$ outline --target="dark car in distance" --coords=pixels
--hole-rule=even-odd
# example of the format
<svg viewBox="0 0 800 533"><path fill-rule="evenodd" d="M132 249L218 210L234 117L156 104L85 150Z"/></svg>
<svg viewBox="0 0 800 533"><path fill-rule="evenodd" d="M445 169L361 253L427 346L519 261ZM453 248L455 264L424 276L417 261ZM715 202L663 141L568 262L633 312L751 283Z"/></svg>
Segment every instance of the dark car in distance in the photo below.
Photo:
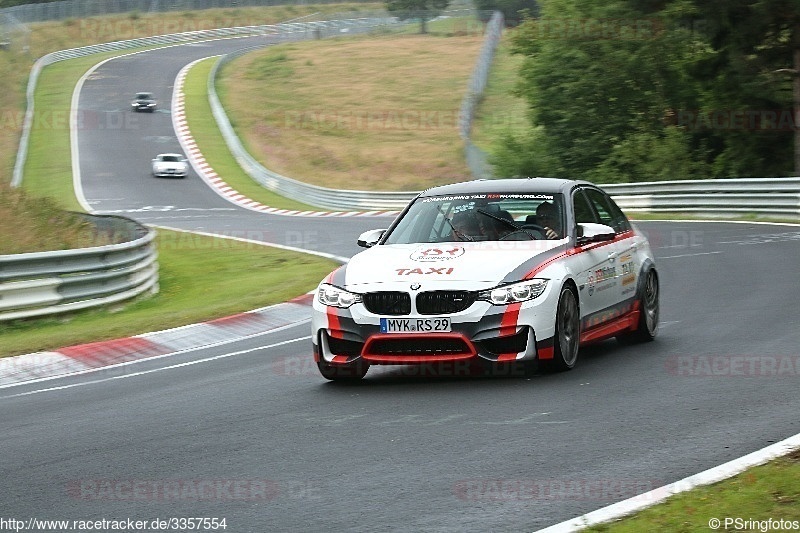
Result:
<svg viewBox="0 0 800 533"><path fill-rule="evenodd" d="M132 111L145 111L152 112L156 109L157 103L151 92L137 92L131 103Z"/></svg>

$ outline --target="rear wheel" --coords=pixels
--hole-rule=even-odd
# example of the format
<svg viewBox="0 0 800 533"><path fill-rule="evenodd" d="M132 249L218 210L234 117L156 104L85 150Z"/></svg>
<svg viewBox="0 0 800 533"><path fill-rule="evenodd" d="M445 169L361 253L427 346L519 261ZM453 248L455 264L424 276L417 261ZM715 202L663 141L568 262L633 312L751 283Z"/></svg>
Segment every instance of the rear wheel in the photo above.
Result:
<svg viewBox="0 0 800 533"><path fill-rule="evenodd" d="M542 361L545 365L546 369L556 371L565 371L573 368L577 362L580 338L580 321L578 301L574 291L569 285L562 288L556 315L556 325L554 349L554 358L550 361Z"/></svg>
<svg viewBox="0 0 800 533"><path fill-rule="evenodd" d="M320 361L317 365L322 376L331 381L338 381L353 382L361 380L366 374L370 366L362 362L351 363L347 364L330 364L326 362Z"/></svg>

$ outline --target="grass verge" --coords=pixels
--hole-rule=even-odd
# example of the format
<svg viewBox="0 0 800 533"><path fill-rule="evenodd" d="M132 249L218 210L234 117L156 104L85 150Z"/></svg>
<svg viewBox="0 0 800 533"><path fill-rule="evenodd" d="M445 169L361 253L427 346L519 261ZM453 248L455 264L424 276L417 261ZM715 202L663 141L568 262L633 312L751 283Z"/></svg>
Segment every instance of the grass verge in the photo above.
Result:
<svg viewBox="0 0 800 533"><path fill-rule="evenodd" d="M478 32L466 35L390 35L349 37L332 40L310 41L278 45L237 58L222 69L218 85L221 100L242 142L256 159L273 171L309 183L339 189L414 191L441 184L464 181L469 175L457 129L459 109L483 39Z"/></svg>
<svg viewBox="0 0 800 533"><path fill-rule="evenodd" d="M800 531L800 450L763 465L751 468L727 480L705 487L698 488L673 496L665 502L615 522L586 528L586 532L635 533L654 531L690 533L707 533L716 529L723 531ZM774 521L786 520L798 525L782 528L765 525L770 519ZM725 524L725 520L738 519L751 523L737 525L732 522ZM721 527L709 527L713 519L721 520Z"/></svg>
<svg viewBox="0 0 800 533"><path fill-rule="evenodd" d="M187 122L191 133L206 161L227 184L241 194L270 207L301 210L320 210L318 208L278 195L260 185L244 172L229 150L213 116L208 98L207 83L211 71L218 58L209 58L194 65L188 73L184 83L185 102Z"/></svg>

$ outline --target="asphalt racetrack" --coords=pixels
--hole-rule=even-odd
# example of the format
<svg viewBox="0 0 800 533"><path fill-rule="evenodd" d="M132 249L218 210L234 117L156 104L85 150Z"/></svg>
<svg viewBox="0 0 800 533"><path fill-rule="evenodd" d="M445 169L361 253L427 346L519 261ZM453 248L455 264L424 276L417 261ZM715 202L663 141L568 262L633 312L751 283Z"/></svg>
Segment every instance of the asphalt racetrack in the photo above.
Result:
<svg viewBox="0 0 800 533"><path fill-rule="evenodd" d="M800 227L723 223L639 222L653 244L661 279L661 332L655 343L624 347L611 340L583 350L575 371L532 377L472 377L447 368L423 374L408 367L372 368L363 382L353 385L326 383L313 365L308 322L251 338L104 371L0 389L0 446L3 450L1 507L4 518L90 520L224 518L227 532L310 531L533 531L683 478L799 433L800 336L794 311L800 294L796 266L800 261ZM150 51L105 63L85 83L79 107L97 113L98 123L106 124L110 113L125 113L134 91L152 90L161 102L159 112L132 116L138 127L86 128L79 135L81 181L86 200L98 213L117 213L151 224L226 235L250 231L249 238L348 256L356 252L355 238L361 231L389 224L382 217L308 218L267 215L240 208L223 199L193 173L186 180L155 180L149 176L149 160L157 153L179 150L168 111L171 87L180 68L191 61L251 44L242 39Z"/></svg>

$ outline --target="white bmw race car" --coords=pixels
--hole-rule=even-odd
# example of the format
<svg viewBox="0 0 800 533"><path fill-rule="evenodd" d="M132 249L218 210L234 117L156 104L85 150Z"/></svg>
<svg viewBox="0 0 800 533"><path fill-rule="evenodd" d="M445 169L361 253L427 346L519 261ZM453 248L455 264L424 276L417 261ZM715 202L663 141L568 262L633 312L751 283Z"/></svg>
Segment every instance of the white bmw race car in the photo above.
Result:
<svg viewBox="0 0 800 533"><path fill-rule="evenodd" d="M189 165L184 155L173 153L158 154L151 162L152 168L152 175L155 177L172 177L183 178L187 177Z"/></svg>
<svg viewBox="0 0 800 533"><path fill-rule="evenodd" d="M616 336L620 341L649 341L657 335L659 314L659 280L649 243L604 191L585 181L535 178L474 181L430 188L416 197L387 230L372 230L361 235L358 243L366 249L320 282L313 304L312 333L314 356L322 376L331 380L355 380L364 377L370 365L413 365L475 363L497 367L511 363L527 371L543 367L564 371L576 365L580 345Z"/></svg>

